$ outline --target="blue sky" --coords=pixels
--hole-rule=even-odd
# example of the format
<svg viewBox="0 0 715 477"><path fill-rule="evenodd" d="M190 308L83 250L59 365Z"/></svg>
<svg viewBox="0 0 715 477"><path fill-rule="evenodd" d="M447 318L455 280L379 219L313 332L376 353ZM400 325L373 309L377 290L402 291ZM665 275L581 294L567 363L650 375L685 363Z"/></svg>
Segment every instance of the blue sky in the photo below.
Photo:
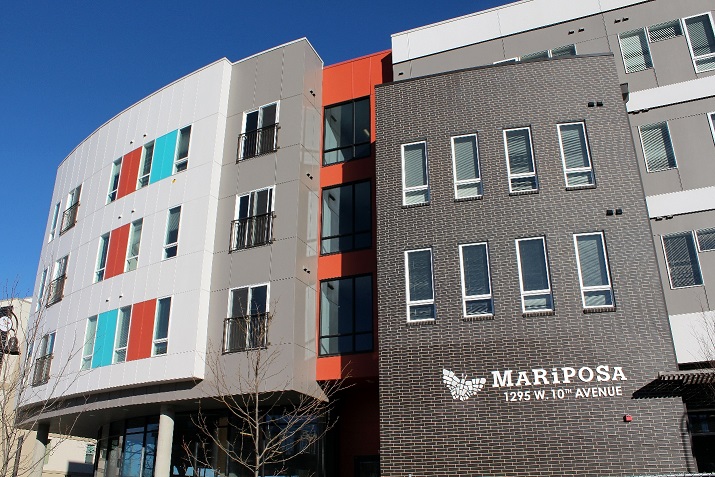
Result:
<svg viewBox="0 0 715 477"><path fill-rule="evenodd" d="M4 229L0 236L0 299L14 289L15 296L32 294L57 166L72 149L106 120L161 87L224 56L233 61L301 37L308 37L327 65L390 48L390 34L506 3L499 0L477 0L469 2L439 2L416 0L407 3L366 0L360 2L211 0L162 2L154 0L103 1L99 0L4 1L0 18L0 145L0 168L3 184L2 205Z"/></svg>

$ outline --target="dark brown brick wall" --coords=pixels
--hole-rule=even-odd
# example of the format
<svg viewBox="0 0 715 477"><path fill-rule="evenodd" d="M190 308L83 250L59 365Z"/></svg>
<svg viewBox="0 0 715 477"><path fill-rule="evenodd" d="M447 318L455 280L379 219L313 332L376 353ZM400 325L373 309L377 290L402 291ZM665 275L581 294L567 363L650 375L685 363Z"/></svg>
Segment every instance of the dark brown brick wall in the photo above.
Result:
<svg viewBox="0 0 715 477"><path fill-rule="evenodd" d="M680 398L633 399L633 393L652 382L659 372L677 369L634 150L612 56L591 56L467 70L389 84L376 88L377 152L376 166L379 335L380 339L381 471L384 476L510 475L609 476L694 471ZM622 366L628 380L621 382L624 397L506 402L502 389L492 388L491 370L595 366ZM572 233L605 231L617 311L583 314ZM514 239L532 236L546 236L555 312L552 316L522 316ZM471 322L462 319L458 244L488 241L489 245L495 318ZM417 325L406 323L404 251L432 246L437 319L434 323ZM556 123L581 120L586 123L597 187L589 190L565 190ZM530 125L540 186L539 194L509 196L502 129ZM483 200L454 201L450 136L478 131L484 194ZM430 205L402 208L400 144L427 140L431 199ZM468 401L454 401L442 381L442 368L472 377L487 377L486 387ZM528 387L522 389L580 388L582 384ZM623 216L606 216L606 209L623 208ZM586 107L589 101L603 101L604 107ZM631 424L623 421L625 413L634 416Z"/></svg>

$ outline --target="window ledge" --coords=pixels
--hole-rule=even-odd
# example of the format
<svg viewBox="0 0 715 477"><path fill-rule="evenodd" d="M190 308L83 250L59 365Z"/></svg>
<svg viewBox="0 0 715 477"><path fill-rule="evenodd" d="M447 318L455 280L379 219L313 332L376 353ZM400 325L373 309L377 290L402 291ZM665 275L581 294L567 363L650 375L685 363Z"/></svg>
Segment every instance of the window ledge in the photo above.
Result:
<svg viewBox="0 0 715 477"><path fill-rule="evenodd" d="M554 310L546 310L542 311L523 312L521 317L531 317L548 316L552 316L555 314Z"/></svg>
<svg viewBox="0 0 715 477"><path fill-rule="evenodd" d="M493 314L491 315L467 316L463 316L461 317L461 321L467 322L480 321L493 321L495 318Z"/></svg>
<svg viewBox="0 0 715 477"><path fill-rule="evenodd" d="M416 204L402 205L401 208L403 209L408 209L422 207L431 205L430 204L430 202L427 202L423 203Z"/></svg>
<svg viewBox="0 0 715 477"><path fill-rule="evenodd" d="M617 307L613 306L602 306L604 307L584 308L582 313L587 314L595 313L608 312L615 312Z"/></svg>
<svg viewBox="0 0 715 477"><path fill-rule="evenodd" d="M483 200L483 195L479 195L479 196L460 198L456 198L455 196L454 201L455 203L459 202L463 202L476 201Z"/></svg>
<svg viewBox="0 0 715 477"><path fill-rule="evenodd" d="M531 189L533 190L522 191L518 191L510 192L509 195L512 196L517 196L526 195L537 194L539 193L539 189Z"/></svg>
<svg viewBox="0 0 715 477"><path fill-rule="evenodd" d="M596 184L590 184L592 185L574 186L568 186L564 189L567 191L579 190L596 189Z"/></svg>
<svg viewBox="0 0 715 477"><path fill-rule="evenodd" d="M435 325L436 323L436 319L426 319L422 320L409 320L405 323L409 326L416 326Z"/></svg>

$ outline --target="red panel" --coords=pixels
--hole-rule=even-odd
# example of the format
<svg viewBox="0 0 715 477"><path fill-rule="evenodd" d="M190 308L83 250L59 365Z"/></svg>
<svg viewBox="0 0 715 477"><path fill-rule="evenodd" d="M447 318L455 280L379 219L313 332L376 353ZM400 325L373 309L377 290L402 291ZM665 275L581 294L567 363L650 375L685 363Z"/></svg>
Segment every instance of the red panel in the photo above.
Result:
<svg viewBox="0 0 715 477"><path fill-rule="evenodd" d="M109 243L109 247L105 272L105 279L121 274L124 270L124 264L126 257L127 248L130 224L128 224L113 230L111 233Z"/></svg>
<svg viewBox="0 0 715 477"><path fill-rule="evenodd" d="M123 197L136 190L136 185L138 177L139 167L141 159L142 147L140 147L123 156L118 189L117 199Z"/></svg>
<svg viewBox="0 0 715 477"><path fill-rule="evenodd" d="M130 327L127 354L126 360L128 361L151 357L151 352L153 337L153 330L157 299L154 299L139 303L133 305Z"/></svg>

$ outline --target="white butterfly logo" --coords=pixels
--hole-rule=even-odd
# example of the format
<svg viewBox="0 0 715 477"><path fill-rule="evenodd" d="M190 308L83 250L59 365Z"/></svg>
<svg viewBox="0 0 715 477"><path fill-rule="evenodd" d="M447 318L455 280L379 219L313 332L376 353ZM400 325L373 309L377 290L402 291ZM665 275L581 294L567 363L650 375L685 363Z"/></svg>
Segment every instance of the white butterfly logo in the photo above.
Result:
<svg viewBox="0 0 715 477"><path fill-rule="evenodd" d="M444 383L450 391L454 400L465 401L475 394L484 387L486 380L485 378L478 378L467 380L463 377L459 379L454 372L443 368L443 381Z"/></svg>

